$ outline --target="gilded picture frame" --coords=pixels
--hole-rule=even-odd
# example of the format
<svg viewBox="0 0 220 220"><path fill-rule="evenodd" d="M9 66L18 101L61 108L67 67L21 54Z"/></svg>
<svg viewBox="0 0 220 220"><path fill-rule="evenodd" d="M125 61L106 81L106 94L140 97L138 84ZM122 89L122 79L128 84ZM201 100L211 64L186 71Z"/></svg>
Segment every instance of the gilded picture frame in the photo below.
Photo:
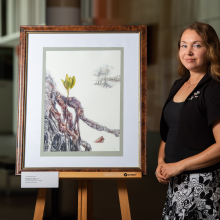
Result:
<svg viewBox="0 0 220 220"><path fill-rule="evenodd" d="M16 174L20 175L22 171L57 171L92 172L96 171L111 172L118 172L141 171L145 176L147 166L146 162L147 128L147 28L144 24L134 26L21 26L20 35L19 80L18 117L16 165Z"/></svg>

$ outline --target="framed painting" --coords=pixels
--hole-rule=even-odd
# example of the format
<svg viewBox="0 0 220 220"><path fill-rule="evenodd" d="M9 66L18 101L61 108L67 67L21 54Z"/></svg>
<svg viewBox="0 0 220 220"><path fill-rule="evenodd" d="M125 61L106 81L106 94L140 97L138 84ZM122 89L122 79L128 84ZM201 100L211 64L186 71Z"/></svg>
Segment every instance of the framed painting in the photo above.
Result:
<svg viewBox="0 0 220 220"><path fill-rule="evenodd" d="M114 172L123 171L141 171L146 174L147 101L147 52L146 25L136 26L21 26L20 35L19 83L18 124L17 137L16 174L19 175L23 171L73 171L77 172L100 171Z"/></svg>

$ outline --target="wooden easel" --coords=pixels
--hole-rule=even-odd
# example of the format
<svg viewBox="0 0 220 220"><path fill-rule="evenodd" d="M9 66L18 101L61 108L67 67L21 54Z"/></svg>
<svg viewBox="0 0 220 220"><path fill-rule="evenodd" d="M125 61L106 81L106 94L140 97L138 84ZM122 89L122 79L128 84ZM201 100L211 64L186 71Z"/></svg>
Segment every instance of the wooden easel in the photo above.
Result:
<svg viewBox="0 0 220 220"><path fill-rule="evenodd" d="M116 179L118 184L118 190L121 213L122 220L131 220L130 208L126 183L126 179L142 178L142 172L59 172L59 178L73 178L79 180L78 191L78 220L93 220L92 199L92 179ZM38 194L36 203L34 216L34 220L43 220L44 209L46 200L47 189L43 188L38 189Z"/></svg>

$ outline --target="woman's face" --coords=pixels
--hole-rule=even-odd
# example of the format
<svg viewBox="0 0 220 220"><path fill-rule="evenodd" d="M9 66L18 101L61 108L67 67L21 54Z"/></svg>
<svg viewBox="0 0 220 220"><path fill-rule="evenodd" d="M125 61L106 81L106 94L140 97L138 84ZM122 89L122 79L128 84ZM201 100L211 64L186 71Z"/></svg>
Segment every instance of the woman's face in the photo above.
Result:
<svg viewBox="0 0 220 220"><path fill-rule="evenodd" d="M207 50L201 37L193 30L187 29L182 35L180 44L179 55L181 61L184 66L192 73L192 72L197 73L206 73L208 64L207 57Z"/></svg>

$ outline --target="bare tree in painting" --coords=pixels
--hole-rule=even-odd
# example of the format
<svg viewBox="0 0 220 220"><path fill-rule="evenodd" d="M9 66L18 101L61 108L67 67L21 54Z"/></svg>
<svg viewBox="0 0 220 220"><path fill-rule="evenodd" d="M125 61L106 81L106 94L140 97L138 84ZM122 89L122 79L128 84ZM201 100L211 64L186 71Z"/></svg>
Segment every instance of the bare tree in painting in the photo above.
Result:
<svg viewBox="0 0 220 220"><path fill-rule="evenodd" d="M116 82L120 81L120 76L109 77L110 74L114 67L112 66L106 65L104 65L102 66L98 69L93 72L96 72L92 75L95 75L97 77L97 81L96 81L95 85L97 85L101 86L105 88L112 88L113 86L114 85L110 82Z"/></svg>
<svg viewBox="0 0 220 220"><path fill-rule="evenodd" d="M112 134L118 138L120 134L120 129L110 129L91 120L84 115L84 110L82 106L80 101L75 97L66 97L61 94L58 90L56 84L50 74L46 74L45 95L45 109L44 116L45 114L44 123L44 152L63 151L82 151L82 146L85 151L92 151L91 145L80 137L80 134L79 119L90 127L99 131L104 131ZM67 106L75 110L75 114L74 116L67 108ZM57 109L57 105L61 107L61 112ZM65 134L67 140L65 142Z"/></svg>

